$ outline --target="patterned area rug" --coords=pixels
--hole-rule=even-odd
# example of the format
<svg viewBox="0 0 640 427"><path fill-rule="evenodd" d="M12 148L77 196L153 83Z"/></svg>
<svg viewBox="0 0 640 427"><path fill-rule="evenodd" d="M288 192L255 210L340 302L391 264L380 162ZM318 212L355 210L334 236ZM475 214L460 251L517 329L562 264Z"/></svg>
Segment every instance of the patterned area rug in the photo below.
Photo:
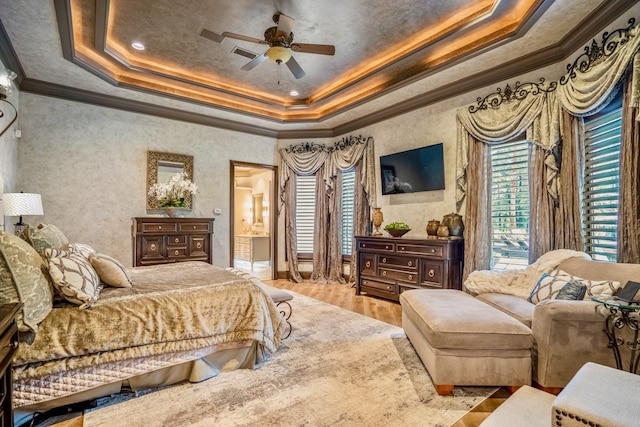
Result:
<svg viewBox="0 0 640 427"><path fill-rule="evenodd" d="M122 394L107 398L94 410L85 414L83 427L113 426L114 420L119 420L128 426L247 426L259 425L336 426L449 426L497 389L481 387L455 388L452 396L442 397L436 394L428 374L401 328L394 326L294 293L292 322L294 328L290 337L282 342L277 353L259 369L228 372L198 384L187 383L135 395Z"/></svg>

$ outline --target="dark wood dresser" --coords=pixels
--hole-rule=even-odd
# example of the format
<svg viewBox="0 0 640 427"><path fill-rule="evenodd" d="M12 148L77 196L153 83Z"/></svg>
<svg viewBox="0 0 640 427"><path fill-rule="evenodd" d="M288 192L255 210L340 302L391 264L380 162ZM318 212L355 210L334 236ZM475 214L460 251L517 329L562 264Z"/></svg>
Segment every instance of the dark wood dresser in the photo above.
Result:
<svg viewBox="0 0 640 427"><path fill-rule="evenodd" d="M12 376L12 362L13 356L18 347L18 331L15 319L21 304L8 304L6 305L0 305L0 373L1 377L0 382L0 426L4 427L13 426L12 395L12 389L13 385Z"/></svg>
<svg viewBox="0 0 640 427"><path fill-rule="evenodd" d="M212 248L213 226L214 218L178 218L156 217L136 217L133 223L133 266L141 266L188 261L205 261L213 264Z"/></svg>
<svg viewBox="0 0 640 427"><path fill-rule="evenodd" d="M397 301L404 290L424 288L438 288L461 289L462 282L464 243L462 239L415 239L384 237L356 236L357 253L358 261L356 295L363 293Z"/></svg>

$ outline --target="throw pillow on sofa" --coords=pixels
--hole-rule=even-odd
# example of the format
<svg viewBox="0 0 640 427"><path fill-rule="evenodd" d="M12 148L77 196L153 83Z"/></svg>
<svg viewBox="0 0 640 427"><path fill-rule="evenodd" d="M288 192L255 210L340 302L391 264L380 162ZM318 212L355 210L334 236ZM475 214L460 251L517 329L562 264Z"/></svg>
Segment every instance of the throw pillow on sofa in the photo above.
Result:
<svg viewBox="0 0 640 427"><path fill-rule="evenodd" d="M613 294L620 286L619 282L607 280L590 280L574 276L562 270L555 270L547 274L543 274L532 290L527 300L535 304L543 300L551 299L555 299L563 287L569 283L576 281L586 285L586 291L583 299L588 301L591 297L606 298L610 298Z"/></svg>
<svg viewBox="0 0 640 427"><path fill-rule="evenodd" d="M49 248L44 252L48 259L49 271L54 286L60 295L67 301L79 305L81 309L90 308L99 297L102 288L98 274L92 266L88 259L84 257L81 253L66 251L59 251Z"/></svg>
<svg viewBox="0 0 640 427"><path fill-rule="evenodd" d="M17 316L17 328L22 332L32 331L37 332L38 324L43 321L52 309L53 301L53 292L46 269L46 265L41 256L26 242L15 235L2 232L0 236L0 304L22 303L22 308Z"/></svg>

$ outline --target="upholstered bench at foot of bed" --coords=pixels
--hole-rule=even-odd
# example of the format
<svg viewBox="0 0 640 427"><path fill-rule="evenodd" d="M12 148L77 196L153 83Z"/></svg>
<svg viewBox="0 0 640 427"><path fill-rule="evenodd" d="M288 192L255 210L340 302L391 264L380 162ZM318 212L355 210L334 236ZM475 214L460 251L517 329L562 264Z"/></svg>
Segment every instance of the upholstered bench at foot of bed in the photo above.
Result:
<svg viewBox="0 0 640 427"><path fill-rule="evenodd" d="M455 290L431 289L408 290L399 296L402 307L402 325L405 332L431 376L439 395L449 395L455 386L504 386L516 388L531 383L531 351L533 340L530 329L510 316L463 292Z"/></svg>
<svg viewBox="0 0 640 427"><path fill-rule="evenodd" d="M292 307L289 302L289 301L293 299L293 295L281 289L272 287L263 283L258 284L269 296L273 300L288 326L288 330L284 335L283 333L282 339L285 339L289 337L292 331L292 325L289 320L292 314Z"/></svg>

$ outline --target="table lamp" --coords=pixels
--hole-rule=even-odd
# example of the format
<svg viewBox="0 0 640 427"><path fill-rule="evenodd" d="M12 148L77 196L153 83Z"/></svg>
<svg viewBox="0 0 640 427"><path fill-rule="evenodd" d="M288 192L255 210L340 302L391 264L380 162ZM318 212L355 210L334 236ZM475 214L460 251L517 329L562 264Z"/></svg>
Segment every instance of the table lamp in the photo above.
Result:
<svg viewBox="0 0 640 427"><path fill-rule="evenodd" d="M2 201L5 216L19 216L19 222L15 224L15 233L16 235L20 234L25 225L23 222L23 216L34 215L43 215L43 208L40 194L26 193L6 193L2 195Z"/></svg>

